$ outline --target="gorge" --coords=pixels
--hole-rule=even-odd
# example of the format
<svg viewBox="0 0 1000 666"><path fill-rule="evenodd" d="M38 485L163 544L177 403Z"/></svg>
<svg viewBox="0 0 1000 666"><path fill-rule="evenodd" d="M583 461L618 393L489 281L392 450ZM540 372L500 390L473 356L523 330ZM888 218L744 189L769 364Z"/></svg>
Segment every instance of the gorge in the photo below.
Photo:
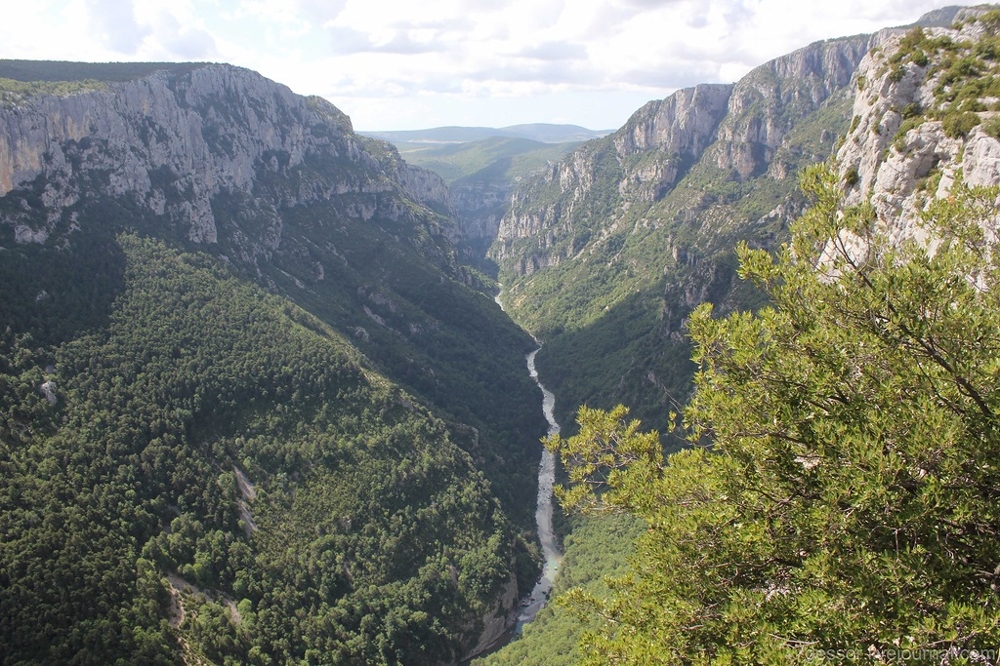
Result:
<svg viewBox="0 0 1000 666"><path fill-rule="evenodd" d="M511 628L540 618L486 664L522 663L530 648L541 664L589 658L622 637L593 617L555 638L563 607L548 605L551 587L575 601L596 594L602 615L657 641L656 627L603 604L638 585L653 618L664 525L686 526L689 516L656 514L641 493L610 495L647 523L553 515L552 486L571 468L538 444L545 432L571 439L579 406L608 410L625 403L645 426L664 435L595 485L638 478L662 495L687 491L682 481L663 490L664 454L681 449L690 433L672 429L696 391L690 334L704 303L714 304L714 316L766 311L773 294L739 279L737 247L778 256L811 201L798 188L799 173L834 156L843 207L872 205L871 216L899 242L920 237L920 216L935 202L959 199L960 187L1000 185L997 14L991 9L942 9L918 25L820 42L758 67L734 85L706 83L649 103L608 136L557 146L519 144L525 170L512 170L512 143L476 147L497 159L471 173L441 175L407 162L392 144L355 133L350 118L321 97L303 97L245 68L205 63L62 63L0 60L0 659L3 663L457 663L473 659ZM794 596L796 576L831 571L842 561L782 522L799 551L767 552L750 537L685 552L687 562L707 561L743 547L751 565L718 565L729 582L750 579L721 627L751 626L753 608L773 610L775 622L827 597ZM828 452L780 450L781 470L766 468L789 499L769 512L839 490L821 484L809 463ZM901 505L938 470L934 456L908 450L903 486L879 507ZM692 507L729 495L700 474L699 447L671 460L704 482L705 493L682 496ZM961 635L987 603L943 629L928 629L942 615L927 609L927 643ZM796 421L789 442L835 411L836 403ZM833 645L844 636L829 627L789 638ZM972 597L994 566L956 577ZM857 530L883 537L873 505ZM955 544L988 531L985 522L954 532ZM784 653L764 636L750 659ZM583 631L597 632L589 657L575 650ZM978 461L955 473L994 482ZM765 501L740 485L741 508ZM878 651L894 638L864 633ZM632 582L604 585L605 573L623 574ZM712 514L740 523L723 503ZM892 554L869 543L876 562Z"/></svg>

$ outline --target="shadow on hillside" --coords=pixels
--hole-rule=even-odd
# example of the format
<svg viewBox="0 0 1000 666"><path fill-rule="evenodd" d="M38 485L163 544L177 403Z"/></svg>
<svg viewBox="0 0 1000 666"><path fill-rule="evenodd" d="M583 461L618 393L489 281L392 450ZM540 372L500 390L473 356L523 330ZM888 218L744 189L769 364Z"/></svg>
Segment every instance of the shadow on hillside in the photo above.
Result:
<svg viewBox="0 0 1000 666"><path fill-rule="evenodd" d="M579 405L607 409L621 403L628 406L632 416L642 421L644 428L667 432L670 411L678 411L690 398L696 366L691 360L693 346L687 335L686 321L695 306L703 300L714 303L716 314L724 315L737 310L756 309L765 302L762 292L737 278L735 256L726 256L668 282L663 281L629 296L608 310L596 321L580 329L561 332L547 339L537 358L538 367L543 383L556 394L556 417L566 432L575 433L574 421Z"/></svg>
<svg viewBox="0 0 1000 666"><path fill-rule="evenodd" d="M86 332L107 329L114 302L125 286L125 254L113 238L77 234L64 250L34 244L18 245L5 238L0 240L0 278L0 331L10 328L16 334L29 333L37 344L54 346L77 338Z"/></svg>

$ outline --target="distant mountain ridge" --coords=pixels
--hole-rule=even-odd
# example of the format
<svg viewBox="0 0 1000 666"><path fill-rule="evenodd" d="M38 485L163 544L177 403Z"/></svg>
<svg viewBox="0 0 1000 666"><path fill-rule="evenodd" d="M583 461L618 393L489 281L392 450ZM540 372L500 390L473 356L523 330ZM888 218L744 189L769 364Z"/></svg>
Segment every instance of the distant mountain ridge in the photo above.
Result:
<svg viewBox="0 0 1000 666"><path fill-rule="evenodd" d="M592 130L576 125L536 123L516 125L502 128L450 126L418 130L386 131L375 131L359 132L364 135L392 142L423 143L462 143L482 140L496 137L529 139L543 143L561 143L592 140L609 134L614 130Z"/></svg>

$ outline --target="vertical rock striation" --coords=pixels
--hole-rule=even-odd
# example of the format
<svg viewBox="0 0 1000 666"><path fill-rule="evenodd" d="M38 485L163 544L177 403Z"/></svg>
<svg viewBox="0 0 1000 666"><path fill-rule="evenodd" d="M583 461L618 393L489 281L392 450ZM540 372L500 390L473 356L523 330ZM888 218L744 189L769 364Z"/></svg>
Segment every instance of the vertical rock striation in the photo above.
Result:
<svg viewBox="0 0 1000 666"><path fill-rule="evenodd" d="M21 196L25 213L0 217L0 224L14 227L17 242L42 242L72 230L72 207L95 192L125 199L196 244L218 243L221 233L213 206L220 195L256 197L261 209L276 209L356 194L369 195L344 211L345 215L363 217L379 214L394 218L407 212L378 194L398 192L442 214L440 232L455 236L455 226L444 219L452 210L446 186L436 174L405 164L388 144L354 135L349 118L325 100L300 96L252 71L225 65L203 65L161 69L136 80L113 82L63 95L30 95L0 108L0 196ZM241 249L248 259L281 245L281 226L273 224L256 234L240 233ZM269 197L256 196L277 177L293 180L303 166L334 162L345 168L300 180ZM26 192L39 182L44 211L34 209Z"/></svg>
<svg viewBox="0 0 1000 666"><path fill-rule="evenodd" d="M663 100L651 102L635 113L621 129L608 137L584 145L539 178L514 192L510 212L502 219L491 255L506 272L523 276L544 267L556 265L579 254L587 244L602 239L619 218L632 209L649 206L662 199L694 165L703 162L730 173L740 181L774 170L774 176L782 178L789 172L787 164L775 162L788 136L804 117L818 110L846 89L857 66L867 50L872 37L866 35L819 42L758 67L734 85L708 84L681 90Z"/></svg>

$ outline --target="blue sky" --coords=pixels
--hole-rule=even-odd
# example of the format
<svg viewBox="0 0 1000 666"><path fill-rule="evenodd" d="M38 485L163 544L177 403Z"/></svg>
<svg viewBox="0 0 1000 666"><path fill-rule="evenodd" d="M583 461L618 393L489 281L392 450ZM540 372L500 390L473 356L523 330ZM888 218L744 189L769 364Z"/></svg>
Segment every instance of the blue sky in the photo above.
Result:
<svg viewBox="0 0 1000 666"><path fill-rule="evenodd" d="M5 0L0 28L0 57L55 60L110 61L222 61L256 70L299 93L322 95L350 115L357 130L413 129L449 125L503 126L531 122L572 123L595 129L616 129L643 103L700 82L733 82L755 66L814 41L908 23L945 3L920 0L839 0L833 3L804 0L303 0Z"/></svg>

